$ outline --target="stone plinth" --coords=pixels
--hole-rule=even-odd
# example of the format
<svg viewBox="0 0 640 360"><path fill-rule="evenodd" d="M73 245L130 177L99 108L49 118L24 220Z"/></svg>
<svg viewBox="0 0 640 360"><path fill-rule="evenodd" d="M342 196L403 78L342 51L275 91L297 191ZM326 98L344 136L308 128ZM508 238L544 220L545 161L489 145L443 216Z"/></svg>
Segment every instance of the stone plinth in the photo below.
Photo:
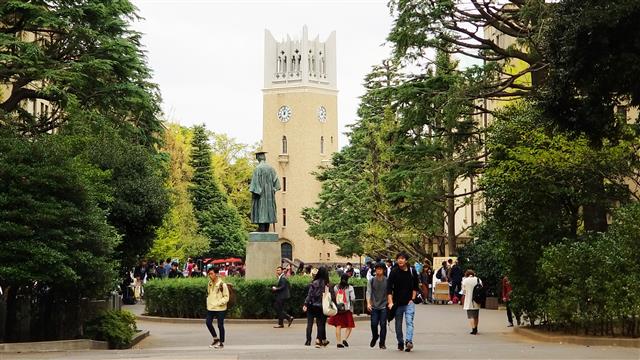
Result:
<svg viewBox="0 0 640 360"><path fill-rule="evenodd" d="M273 232L250 232L246 250L246 272L245 277L248 279L265 279L274 277L275 268L281 264L281 252L278 234Z"/></svg>

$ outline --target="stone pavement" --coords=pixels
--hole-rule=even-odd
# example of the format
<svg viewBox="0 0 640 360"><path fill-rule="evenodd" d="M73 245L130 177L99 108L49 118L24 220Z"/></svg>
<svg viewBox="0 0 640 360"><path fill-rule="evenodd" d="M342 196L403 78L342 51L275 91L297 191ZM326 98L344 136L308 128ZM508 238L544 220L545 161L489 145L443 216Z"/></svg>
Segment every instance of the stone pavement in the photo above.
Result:
<svg viewBox="0 0 640 360"><path fill-rule="evenodd" d="M416 314L414 342L415 348L412 354L396 351L395 332L389 331L387 338L388 349L369 348L370 330L368 322L358 322L349 341L351 347L338 350L335 345L335 332L333 327L327 326L328 338L331 342L327 348L319 349L304 346L306 321L302 319L296 320L291 328L273 329L271 324L230 324L226 326L227 339L224 350L209 349L210 337L204 324L176 324L138 321L138 327L151 331L151 335L132 349L126 350L61 352L57 353L0 354L0 359L185 359L355 359L569 359L640 359L640 349L602 346L585 346L536 342L512 333L512 329L506 327L506 316L504 311L482 310L480 314L479 336L470 336L465 312L457 305L418 305Z"/></svg>

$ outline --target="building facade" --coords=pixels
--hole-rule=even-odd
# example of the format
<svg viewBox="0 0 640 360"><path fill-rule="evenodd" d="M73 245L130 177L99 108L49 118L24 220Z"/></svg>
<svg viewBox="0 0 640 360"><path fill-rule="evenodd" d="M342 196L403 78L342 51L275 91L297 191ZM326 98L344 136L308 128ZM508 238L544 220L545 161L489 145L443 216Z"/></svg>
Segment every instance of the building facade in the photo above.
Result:
<svg viewBox="0 0 640 360"><path fill-rule="evenodd" d="M278 222L275 230L279 235L282 258L298 259L306 263L335 262L345 260L335 256L336 246L313 238L306 233L307 225L302 216L302 209L314 206L321 188L313 173L318 171L320 167L329 165L333 153L338 150L337 86L336 57L336 36L334 31L322 42L318 36L310 40L306 25L300 37L293 39L289 36L278 42L269 31L265 30L263 109L263 150L267 152L267 161L277 171L282 189L275 194L278 213Z"/></svg>

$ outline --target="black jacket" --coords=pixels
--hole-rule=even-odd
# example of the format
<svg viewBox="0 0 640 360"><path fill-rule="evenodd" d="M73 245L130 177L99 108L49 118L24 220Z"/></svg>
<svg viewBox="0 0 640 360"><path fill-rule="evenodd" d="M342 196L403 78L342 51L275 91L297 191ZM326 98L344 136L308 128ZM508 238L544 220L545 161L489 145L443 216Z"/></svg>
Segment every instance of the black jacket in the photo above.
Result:
<svg viewBox="0 0 640 360"><path fill-rule="evenodd" d="M275 290L275 299L278 300L282 300L289 299L290 297L290 286L289 282L286 277L286 276L283 275L279 277L278 283Z"/></svg>

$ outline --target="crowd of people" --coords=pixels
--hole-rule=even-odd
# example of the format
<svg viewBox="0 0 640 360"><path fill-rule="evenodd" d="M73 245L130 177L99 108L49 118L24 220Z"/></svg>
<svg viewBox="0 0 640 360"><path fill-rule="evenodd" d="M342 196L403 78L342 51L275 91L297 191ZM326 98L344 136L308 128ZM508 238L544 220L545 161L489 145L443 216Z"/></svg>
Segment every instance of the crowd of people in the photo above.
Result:
<svg viewBox="0 0 640 360"><path fill-rule="evenodd" d="M329 269L323 266L316 268L309 266L299 268L301 273L312 277L302 309L307 315L305 346L311 346L314 323L316 330L316 337L313 343L316 348L326 347L330 342L327 338L326 324L335 327L336 348L349 348L349 338L355 325L353 315L354 289L349 283L349 277L367 277L366 300L367 311L370 315L371 338L370 347L378 345L380 349L386 349L387 324L394 320L397 348L401 351L410 352L414 347L413 339L416 304L430 302L433 281L445 282L450 281L452 302L459 295L462 299L461 303L468 316L472 336L477 334L480 304L475 296L476 288L482 287L482 282L471 269L463 273L456 261L444 262L438 271L441 275L437 278L428 261L409 264L409 256L405 253L401 253L393 260L369 262L358 270L351 263L336 266L335 271L340 279L339 284L331 284L329 278ZM283 328L285 319L290 327L295 318L285 312L285 302L290 296L287 274L292 273L281 266L276 269L278 283L271 288L275 295L274 307L278 313L278 322L275 328ZM403 324L406 331L406 335L403 331Z"/></svg>
<svg viewBox="0 0 640 360"><path fill-rule="evenodd" d="M330 342L327 338L327 324L334 327L337 348L348 348L352 329L356 326L353 316L355 292L348 280L352 277L367 278L365 298L367 311L370 315L371 340L369 346L386 349L387 325L394 321L397 349L409 353L414 347L414 320L417 304L433 302L434 284L444 282L449 284L450 304L460 304L466 312L473 336L478 333L480 303L476 298L476 289L482 286L482 282L470 268L464 273L457 262L451 259L443 262L435 272L428 261L409 263L409 255L400 252L395 259L370 261L358 269L350 263L332 268L285 262L275 270L278 282L270 288L274 294L274 307L278 313L276 328L290 327L295 318L285 312L286 303L290 296L290 285L287 278L295 274L309 277L310 281L302 309L306 316L305 346L327 347ZM219 349L224 347L225 337L224 321L229 299L229 288L222 278L229 275L244 275L244 265L226 264L214 265L188 259L184 266L169 258L158 263L143 260L124 277L130 281L127 286L134 289L134 298L140 299L143 295L145 281L155 278L208 277L207 294L207 313L205 324L213 339L210 347ZM513 323L509 300L511 288L506 277L503 281L503 301L507 304L509 323ZM337 284L332 284L329 278L330 271L335 271L340 280ZM315 323L316 331L315 341L312 336ZM214 325L215 318L217 330Z"/></svg>

